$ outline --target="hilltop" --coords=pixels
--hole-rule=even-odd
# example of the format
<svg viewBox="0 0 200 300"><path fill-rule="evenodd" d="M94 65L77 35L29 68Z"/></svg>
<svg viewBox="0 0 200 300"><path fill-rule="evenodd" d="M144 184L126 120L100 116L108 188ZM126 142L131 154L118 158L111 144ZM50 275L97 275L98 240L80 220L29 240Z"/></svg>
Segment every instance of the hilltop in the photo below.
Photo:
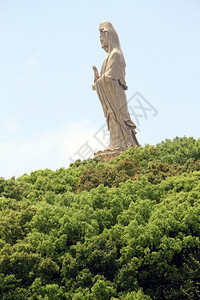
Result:
<svg viewBox="0 0 200 300"><path fill-rule="evenodd" d="M200 139L177 137L173 140L167 140L155 146L148 145L144 147L130 148L117 157L106 163L98 159L90 159L83 161L77 161L68 168L64 168L54 171L48 169L35 171L17 178L6 180L0 177L0 298L4 300L42 299L47 300L73 299L77 300L110 299L114 300L121 299L155 300L164 299L200 299Z"/></svg>

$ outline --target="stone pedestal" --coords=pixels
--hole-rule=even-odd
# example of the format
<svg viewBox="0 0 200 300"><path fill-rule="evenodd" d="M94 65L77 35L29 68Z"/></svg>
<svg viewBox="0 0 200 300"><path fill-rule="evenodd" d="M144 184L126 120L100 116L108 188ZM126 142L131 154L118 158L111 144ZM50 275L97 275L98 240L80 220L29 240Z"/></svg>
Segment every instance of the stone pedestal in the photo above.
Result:
<svg viewBox="0 0 200 300"><path fill-rule="evenodd" d="M105 162L109 162L112 158L119 156L119 154L126 150L127 149L118 148L114 148L116 149L110 149L100 150L95 153L94 152L94 157L97 157L105 161Z"/></svg>

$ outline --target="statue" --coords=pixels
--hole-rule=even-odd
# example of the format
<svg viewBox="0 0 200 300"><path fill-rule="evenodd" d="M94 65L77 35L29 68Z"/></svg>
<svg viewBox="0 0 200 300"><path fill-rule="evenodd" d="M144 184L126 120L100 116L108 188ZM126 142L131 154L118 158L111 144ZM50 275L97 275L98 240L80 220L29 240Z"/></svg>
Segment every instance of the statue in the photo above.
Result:
<svg viewBox="0 0 200 300"><path fill-rule="evenodd" d="M101 103L106 120L108 129L110 132L110 143L107 149L113 151L117 150L118 154L126 149L130 147L140 146L140 145L136 137L136 126L131 119L128 110L127 101L125 92L128 88L125 81L125 69L126 65L125 61L117 33L112 24L108 21L103 21L100 25L99 29L100 33L100 40L102 48L108 53L103 63L100 75L99 74L97 68L93 65L94 77L94 82L92 89L96 91Z"/></svg>

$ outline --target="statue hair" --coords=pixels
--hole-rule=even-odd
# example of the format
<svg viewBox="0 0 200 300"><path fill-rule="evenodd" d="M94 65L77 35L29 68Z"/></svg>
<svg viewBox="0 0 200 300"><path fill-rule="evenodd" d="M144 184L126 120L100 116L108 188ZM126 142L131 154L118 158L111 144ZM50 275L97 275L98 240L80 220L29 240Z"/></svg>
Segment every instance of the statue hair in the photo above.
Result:
<svg viewBox="0 0 200 300"><path fill-rule="evenodd" d="M99 27L100 31L101 30L108 32L109 38L108 54L109 53L110 53L115 49L116 49L121 52L123 60L123 64L125 68L126 65L123 53L121 47L118 35L116 31L111 22L107 21L102 21Z"/></svg>

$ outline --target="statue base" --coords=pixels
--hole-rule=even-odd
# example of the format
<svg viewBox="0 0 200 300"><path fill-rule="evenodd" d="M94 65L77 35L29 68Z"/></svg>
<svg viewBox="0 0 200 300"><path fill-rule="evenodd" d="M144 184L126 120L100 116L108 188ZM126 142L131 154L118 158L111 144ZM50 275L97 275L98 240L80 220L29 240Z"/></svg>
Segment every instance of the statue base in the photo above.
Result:
<svg viewBox="0 0 200 300"><path fill-rule="evenodd" d="M109 162L112 158L119 156L119 154L126 150L126 149L121 148L109 149L109 148L104 150L100 150L94 153L94 157L96 158L96 157L101 159L105 161L105 162Z"/></svg>

